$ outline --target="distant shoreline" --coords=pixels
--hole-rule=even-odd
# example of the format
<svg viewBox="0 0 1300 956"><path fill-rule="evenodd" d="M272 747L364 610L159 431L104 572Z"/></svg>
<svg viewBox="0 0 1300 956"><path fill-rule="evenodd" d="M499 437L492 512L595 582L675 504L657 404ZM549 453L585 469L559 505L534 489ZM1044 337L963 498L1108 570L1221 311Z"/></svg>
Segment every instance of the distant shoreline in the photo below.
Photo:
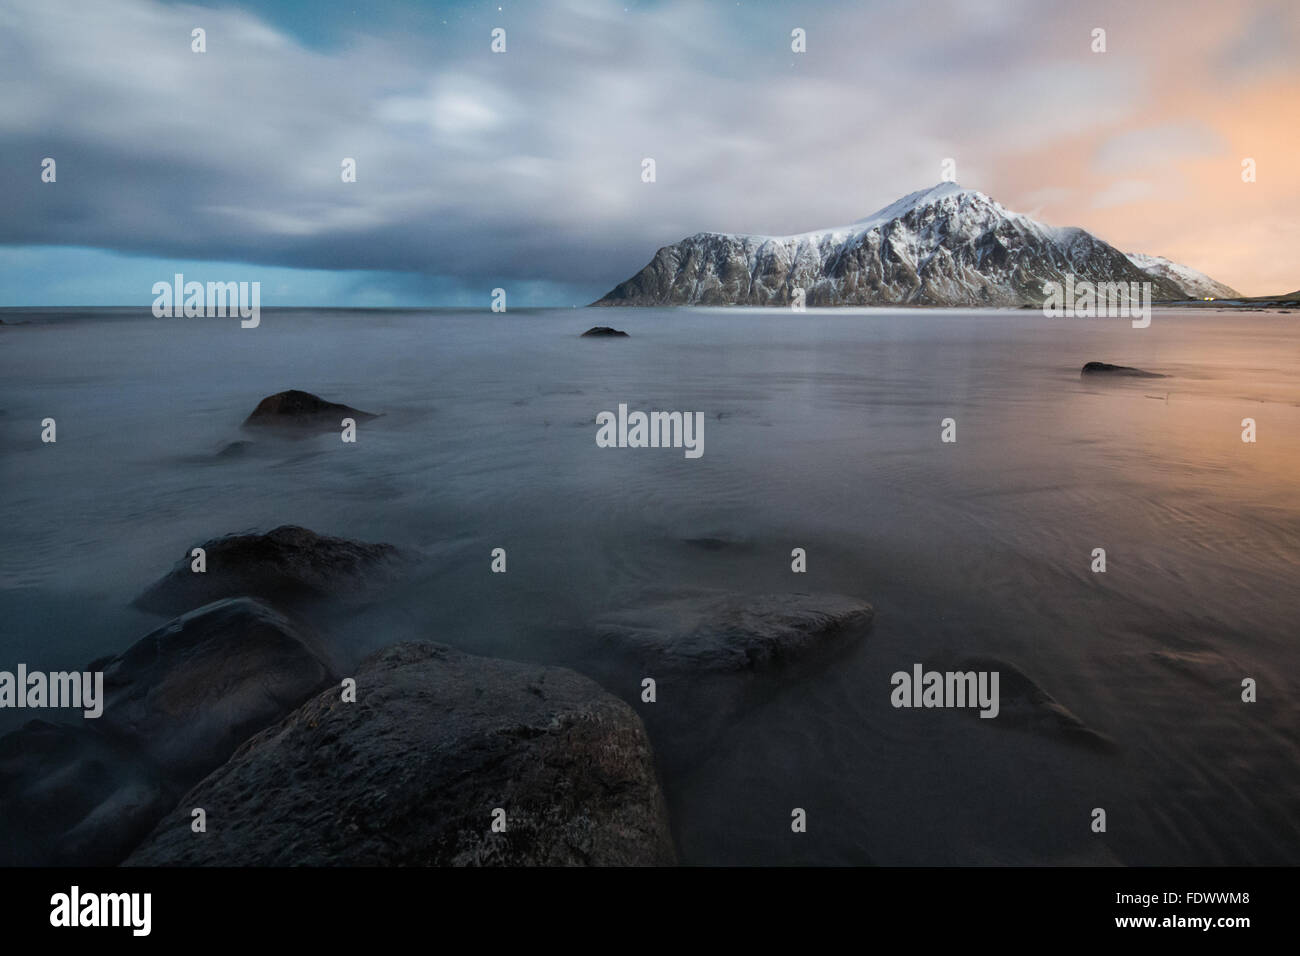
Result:
<svg viewBox="0 0 1300 956"><path fill-rule="evenodd" d="M570 311L592 309L698 310L776 312L789 309L789 305L726 304L722 305L682 304L647 305L604 305L590 303L585 305L544 305L515 307L504 313L490 313L490 308L452 305L406 306L339 306L295 305L263 306L263 312L355 312L394 313L432 312L463 313L483 312L508 317L512 314L548 311ZM1153 302L1151 308L1167 310L1242 311L1300 310L1300 293L1281 296L1248 297L1237 299L1195 300L1170 300ZM916 303L882 303L807 307L807 312L828 312L864 310L900 311L904 310L977 313L1041 311L1042 304L983 306L933 305ZM122 305L0 306L0 316L9 313L61 313L83 311L150 312L150 304Z"/></svg>

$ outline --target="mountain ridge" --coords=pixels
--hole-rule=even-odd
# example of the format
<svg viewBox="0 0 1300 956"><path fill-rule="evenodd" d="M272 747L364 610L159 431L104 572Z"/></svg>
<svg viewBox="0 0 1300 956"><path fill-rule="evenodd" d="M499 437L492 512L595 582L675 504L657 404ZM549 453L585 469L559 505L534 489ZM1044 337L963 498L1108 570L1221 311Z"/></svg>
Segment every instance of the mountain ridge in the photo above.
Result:
<svg viewBox="0 0 1300 956"><path fill-rule="evenodd" d="M1228 286L1162 257L1124 253L1080 228L1050 226L1006 208L981 192L947 182L906 195L869 216L844 225L784 236L701 232L659 249L646 267L595 302L593 306L734 305L785 306L803 289L807 306L916 305L943 306L1016 306L1042 303L1044 283L1065 281L1152 282L1152 299L1189 299L1234 292Z"/></svg>

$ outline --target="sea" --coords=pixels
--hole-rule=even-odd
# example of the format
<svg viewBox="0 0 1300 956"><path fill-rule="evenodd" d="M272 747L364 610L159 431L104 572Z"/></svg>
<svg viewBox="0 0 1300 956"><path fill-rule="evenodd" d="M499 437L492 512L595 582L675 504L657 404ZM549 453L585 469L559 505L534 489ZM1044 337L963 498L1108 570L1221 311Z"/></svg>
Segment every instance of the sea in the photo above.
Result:
<svg viewBox="0 0 1300 956"><path fill-rule="evenodd" d="M264 310L256 329L229 318L154 318L148 309L0 309L0 668L71 669L124 649L166 620L133 608L130 601L198 544L223 534L293 524L357 540L390 542L415 557L404 580L373 603L334 612L318 625L345 667L394 640L434 640L480 654L551 663L598 674L636 708L677 708L674 735L653 737L680 859L686 864L1009 864L1194 865L1300 864L1300 316L1286 313L1156 309L1148 329L1117 318L1047 318L1035 311L663 309L415 310ZM675 592L830 592L868 600L876 610L873 630L819 664L796 669L717 729L708 696L668 686L653 705L640 702L640 673L611 682L591 622ZM1097 751L1046 732L952 710L893 707L891 674L967 655L1005 661L1114 747ZM293 387L373 413L350 444L329 430L296 441L240 428L262 397ZM702 455L675 448L599 447L597 415L628 409L702 413ZM1089 360L1144 368L1165 378L1080 377ZM596 324L625 329L627 338L581 338ZM685 765L671 756L690 742L706 755ZM508 554L507 574L490 571L495 548ZM0 712L0 732L32 715ZM806 811L806 833L791 829L793 809ZM792 551L804 549L806 572L792 571ZM45 419L55 419L57 441L42 441Z"/></svg>

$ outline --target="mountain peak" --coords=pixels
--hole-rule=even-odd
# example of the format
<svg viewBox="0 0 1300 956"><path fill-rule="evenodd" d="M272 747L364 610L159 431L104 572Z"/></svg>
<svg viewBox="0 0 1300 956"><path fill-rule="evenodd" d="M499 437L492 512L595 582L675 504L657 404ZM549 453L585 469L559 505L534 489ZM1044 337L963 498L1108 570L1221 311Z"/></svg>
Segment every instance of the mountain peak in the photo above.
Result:
<svg viewBox="0 0 1300 956"><path fill-rule="evenodd" d="M780 241L809 239L814 240L824 236L859 235L903 217L913 211L949 201L945 214L961 215L977 211L980 218L1018 218L1019 214L1010 212L981 191L962 187L953 181L943 181L931 187L913 192L880 209L868 216L843 225L818 229L803 233L783 236L764 236L760 238Z"/></svg>
<svg viewBox="0 0 1300 956"><path fill-rule="evenodd" d="M954 196L968 193L989 198L983 194L971 189L965 189L957 182L939 182L927 189L920 189L882 207L858 222L873 222L887 216L891 219L896 219L911 209L937 202L947 196Z"/></svg>
<svg viewBox="0 0 1300 956"><path fill-rule="evenodd" d="M943 181L929 188L913 192L878 210L869 216L855 221L852 225L859 226L885 222L904 216L913 209L923 207L951 196L971 196L987 202L993 202L987 196L973 189L967 189L952 181Z"/></svg>

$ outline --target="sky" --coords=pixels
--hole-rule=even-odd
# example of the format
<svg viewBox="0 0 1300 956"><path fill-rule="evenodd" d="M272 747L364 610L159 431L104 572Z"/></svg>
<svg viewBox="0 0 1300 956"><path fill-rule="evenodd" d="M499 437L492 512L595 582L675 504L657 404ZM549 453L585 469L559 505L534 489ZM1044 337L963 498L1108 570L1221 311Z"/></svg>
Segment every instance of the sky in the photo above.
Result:
<svg viewBox="0 0 1300 956"><path fill-rule="evenodd" d="M263 306L482 306L502 287L513 305L585 305L641 269L661 246L703 230L784 235L847 223L940 180L943 160L953 159L958 182L1051 225L1082 227L1123 250L1167 256L1253 296L1300 289L1300 4L1293 1L906 0L805 3L568 0L478 3L306 2L172 3L155 0L0 0L0 306L148 305L157 281L261 281ZM343 159L356 160L356 182L342 182ZM206 53L191 50L193 29L205 30ZM505 29L505 53L491 51L494 28ZM796 27L806 33L806 53L790 49ZM41 181L46 157L55 159L55 182ZM645 158L655 159L655 182L641 179ZM1093 52L1097 28L1105 30L1105 52ZM1255 182L1242 181L1246 159L1254 162Z"/></svg>

